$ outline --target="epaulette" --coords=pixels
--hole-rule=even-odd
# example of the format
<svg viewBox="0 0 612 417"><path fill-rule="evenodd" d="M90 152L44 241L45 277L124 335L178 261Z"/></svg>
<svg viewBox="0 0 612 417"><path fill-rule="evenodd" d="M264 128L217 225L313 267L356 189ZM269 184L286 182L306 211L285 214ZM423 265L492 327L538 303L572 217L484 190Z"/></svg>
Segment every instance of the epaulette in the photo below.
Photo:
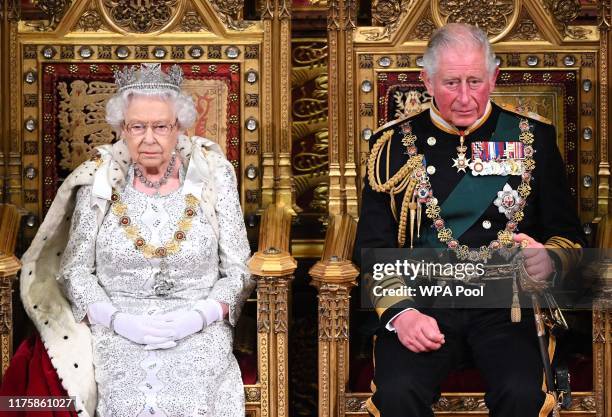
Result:
<svg viewBox="0 0 612 417"><path fill-rule="evenodd" d="M506 103L495 103L499 105L498 106L507 111L518 115L522 117L526 117L547 124L552 125L552 121L549 119L534 112L528 111L520 107L514 106L510 104Z"/></svg>
<svg viewBox="0 0 612 417"><path fill-rule="evenodd" d="M427 111L429 110L429 106L419 112L404 116L390 121L377 128L373 133L373 135L374 135L397 124L405 121L415 117L422 113L422 112Z"/></svg>

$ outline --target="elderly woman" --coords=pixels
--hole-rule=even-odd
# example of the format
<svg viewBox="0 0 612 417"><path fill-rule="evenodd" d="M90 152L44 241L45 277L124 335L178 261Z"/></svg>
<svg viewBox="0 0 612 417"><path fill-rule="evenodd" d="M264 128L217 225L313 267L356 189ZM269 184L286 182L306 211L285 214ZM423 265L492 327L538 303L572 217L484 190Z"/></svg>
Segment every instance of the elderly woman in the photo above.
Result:
<svg viewBox="0 0 612 417"><path fill-rule="evenodd" d="M240 372L232 351L232 331L242 304L254 286L246 266L249 250L233 168L215 143L202 138L182 136L179 132L193 124L196 114L192 100L181 92L182 71L176 65L164 74L159 64L145 64L139 70L130 67L116 74L118 92L107 104L107 120L122 138L117 143L99 148L99 155L76 169L60 188L51 209L24 258L22 294L28 312L36 325L67 394L76 396L79 414L103 417L166 416L244 416L244 399Z"/></svg>

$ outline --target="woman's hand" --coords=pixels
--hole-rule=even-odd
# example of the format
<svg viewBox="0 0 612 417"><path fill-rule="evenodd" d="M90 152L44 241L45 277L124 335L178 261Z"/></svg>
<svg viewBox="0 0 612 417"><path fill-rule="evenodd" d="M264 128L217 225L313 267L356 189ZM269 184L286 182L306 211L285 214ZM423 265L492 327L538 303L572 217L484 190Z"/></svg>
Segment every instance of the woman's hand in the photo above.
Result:
<svg viewBox="0 0 612 417"><path fill-rule="evenodd" d="M155 316L155 318L162 321L173 330L173 340L176 341L180 340L203 329L206 324L204 316L195 310L191 310L187 311L177 311Z"/></svg>
<svg viewBox="0 0 612 417"><path fill-rule="evenodd" d="M116 333L138 344L153 345L168 344L165 342L174 342L175 338L175 331L171 323L166 322L158 317L141 315L137 315L126 313L118 313L115 317L112 328Z"/></svg>
<svg viewBox="0 0 612 417"><path fill-rule="evenodd" d="M218 320L222 320L230 308L224 303L220 303L210 298L196 302L192 310L177 311L154 316L157 319L162 321L171 327L174 333L174 340L175 342L199 331ZM166 348L166 342L159 345L152 344L145 349Z"/></svg>

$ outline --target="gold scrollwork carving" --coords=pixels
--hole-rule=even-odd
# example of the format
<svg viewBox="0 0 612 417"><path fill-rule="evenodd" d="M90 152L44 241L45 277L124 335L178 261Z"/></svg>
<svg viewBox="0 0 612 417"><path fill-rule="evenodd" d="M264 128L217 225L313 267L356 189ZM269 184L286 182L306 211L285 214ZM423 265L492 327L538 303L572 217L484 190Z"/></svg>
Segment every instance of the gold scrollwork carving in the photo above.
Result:
<svg viewBox="0 0 612 417"><path fill-rule="evenodd" d="M7 0L7 17L8 21L13 22L18 21L21 17L21 0ZM0 17L3 17L4 10L0 10Z"/></svg>
<svg viewBox="0 0 612 417"><path fill-rule="evenodd" d="M366 407L365 406L365 401L359 398L353 397L347 397L345 407L347 412L358 413L366 413L367 411Z"/></svg>
<svg viewBox="0 0 612 417"><path fill-rule="evenodd" d="M612 25L611 20L611 16L612 18L611 12L612 6L609 1L599 1L600 5L600 10L599 17L598 26L602 31L609 30Z"/></svg>
<svg viewBox="0 0 612 417"><path fill-rule="evenodd" d="M127 32L144 33L149 33L159 31L165 28L171 23L172 19L177 13L178 8L182 4L182 0L101 0L101 7L111 21L120 29Z"/></svg>
<svg viewBox="0 0 612 417"><path fill-rule="evenodd" d="M509 32L516 22L520 10L516 7L515 0L468 0L464 1L448 0L433 1L432 13L434 21L438 26L442 26L447 23L456 22L468 23L477 26L486 32L491 41L499 40Z"/></svg>
<svg viewBox="0 0 612 417"><path fill-rule="evenodd" d="M287 333L287 316L288 312L287 307L287 281L284 279L279 279L276 286L275 303L275 316L274 331L276 334L281 333Z"/></svg>
<svg viewBox="0 0 612 417"><path fill-rule="evenodd" d="M441 411L448 412L484 411L488 410L487 409L483 398L465 396L460 397L442 397L433 407L434 411L441 412Z"/></svg>
<svg viewBox="0 0 612 417"><path fill-rule="evenodd" d="M293 104L292 138L294 151L292 159L292 166L295 194L297 198L312 190L312 196L302 203L315 212L325 212L327 207L328 193L327 180L329 159L328 152L328 132L327 127L328 105L327 44L319 42L295 44L292 51L292 59L294 66L292 72Z"/></svg>
<svg viewBox="0 0 612 417"><path fill-rule="evenodd" d="M46 15L48 22L45 24L34 24L33 26L40 31L50 31L55 29L59 23L72 2L71 0L34 0L34 5Z"/></svg>
<svg viewBox="0 0 612 417"><path fill-rule="evenodd" d="M190 10L185 13L181 21L180 29L185 32L195 32L204 31L209 29L205 24L200 16L196 11Z"/></svg>
<svg viewBox="0 0 612 417"><path fill-rule="evenodd" d="M531 41L536 40L541 40L543 39L539 32L538 28L536 24L528 14L523 10L518 20L518 22L508 37L509 40L527 40Z"/></svg>
<svg viewBox="0 0 612 417"><path fill-rule="evenodd" d="M244 0L212 0L211 2L219 17L226 27L233 30L242 31L253 25L253 22L244 21L242 18L242 12L244 5Z"/></svg>
<svg viewBox="0 0 612 417"><path fill-rule="evenodd" d="M339 14L340 16L339 9L338 0L329 0L328 3L327 26L328 30L334 31L339 30L340 26L339 21Z"/></svg>
<svg viewBox="0 0 612 417"><path fill-rule="evenodd" d="M102 18L98 10L92 9L86 11L79 19L76 25L76 29L87 32L94 32L98 31L102 29L103 23Z"/></svg>
<svg viewBox="0 0 612 417"><path fill-rule="evenodd" d="M319 306L318 310L319 328L319 341L330 341L333 327L331 315L331 309L334 302L333 296L328 293L319 292Z"/></svg>
<svg viewBox="0 0 612 417"><path fill-rule="evenodd" d="M295 65L314 66L323 66L327 65L326 61L328 54L328 48L327 44L322 44L317 42L305 45L299 45L293 48L292 53L292 58Z"/></svg>
<svg viewBox="0 0 612 417"><path fill-rule="evenodd" d="M257 316L257 329L259 333L268 333L270 329L270 309L272 298L270 287L271 283L264 277L255 276L257 283L257 307L258 311Z"/></svg>
<svg viewBox="0 0 612 417"><path fill-rule="evenodd" d="M375 0L372 5L372 10L373 24L376 26L383 26L382 30L380 29L373 29L362 31L368 41L376 41L390 38L392 34L396 31L403 15L410 7L414 0Z"/></svg>
<svg viewBox="0 0 612 417"><path fill-rule="evenodd" d="M261 390L257 387L253 387L245 386L245 398L247 402L259 402L261 398Z"/></svg>
<svg viewBox="0 0 612 417"><path fill-rule="evenodd" d="M581 9L580 0L544 0L544 4L551 14L557 23L560 29L564 34L572 39L580 40L585 39L593 31L580 27L570 27L569 24L579 16Z"/></svg>
<svg viewBox="0 0 612 417"><path fill-rule="evenodd" d="M305 143L302 141L294 145L301 147L296 154L293 159L293 170L301 174L314 174L327 168L329 162L327 154L329 142L328 137L328 131L322 131L316 132L314 136L315 140L314 144L311 148L307 148Z"/></svg>
<svg viewBox="0 0 612 417"><path fill-rule="evenodd" d="M596 411L596 407L595 400L594 396L589 395L584 397L572 397L572 401L570 406L566 411Z"/></svg>
<svg viewBox="0 0 612 417"><path fill-rule="evenodd" d="M592 330L593 334L593 343L606 343L605 326L605 311L598 309L594 309L592 315L593 313L593 326Z"/></svg>
<svg viewBox="0 0 612 417"><path fill-rule="evenodd" d="M349 312L348 301L348 288L343 285L325 283L320 287L319 294L319 341L344 341L348 340L348 316Z"/></svg>
<svg viewBox="0 0 612 417"><path fill-rule="evenodd" d="M414 38L418 40L428 40L431 36L433 32L436 28L435 23L431 20L431 16L428 15L419 21L415 29L414 34Z"/></svg>
<svg viewBox="0 0 612 417"><path fill-rule="evenodd" d="M4 277L0 279L0 334L6 334L10 335L12 328L12 313L11 300L12 294L13 277Z"/></svg>

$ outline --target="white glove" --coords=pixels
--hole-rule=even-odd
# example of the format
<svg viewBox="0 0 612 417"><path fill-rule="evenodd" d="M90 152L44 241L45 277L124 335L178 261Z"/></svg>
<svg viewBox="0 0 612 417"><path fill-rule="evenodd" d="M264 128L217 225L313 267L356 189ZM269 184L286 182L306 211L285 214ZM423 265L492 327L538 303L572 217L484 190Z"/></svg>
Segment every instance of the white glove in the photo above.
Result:
<svg viewBox="0 0 612 417"><path fill-rule="evenodd" d="M88 319L91 324L99 324L104 326L110 329L110 321L112 316L118 309L110 303L106 302L97 302L89 305L87 312Z"/></svg>
<svg viewBox="0 0 612 417"><path fill-rule="evenodd" d="M144 350L148 350L167 349L177 346L176 342L172 340L169 340L169 341L157 344L147 344L144 348Z"/></svg>
<svg viewBox="0 0 612 417"><path fill-rule="evenodd" d="M141 315L137 315L126 313L118 313L114 319L113 330L118 334L138 344L153 345L165 344L170 341L174 340L175 333L172 325L163 321L156 317Z"/></svg>
<svg viewBox="0 0 612 417"><path fill-rule="evenodd" d="M218 320L222 319L223 315L223 311L219 302L211 299L207 299L196 302L193 310L172 312L155 316L158 320L163 320L166 324L170 325L174 332L174 340L176 341L184 338L201 330L206 326Z"/></svg>
<svg viewBox="0 0 612 417"><path fill-rule="evenodd" d="M155 317L140 316L124 313L116 313L114 321L111 330L124 337L136 343L143 344L152 344L153 349L167 349L177 345L172 339L173 333L169 325ZM91 324L99 324L111 329L112 316L119 310L110 303L104 302L97 302L92 304L88 308L87 315Z"/></svg>

